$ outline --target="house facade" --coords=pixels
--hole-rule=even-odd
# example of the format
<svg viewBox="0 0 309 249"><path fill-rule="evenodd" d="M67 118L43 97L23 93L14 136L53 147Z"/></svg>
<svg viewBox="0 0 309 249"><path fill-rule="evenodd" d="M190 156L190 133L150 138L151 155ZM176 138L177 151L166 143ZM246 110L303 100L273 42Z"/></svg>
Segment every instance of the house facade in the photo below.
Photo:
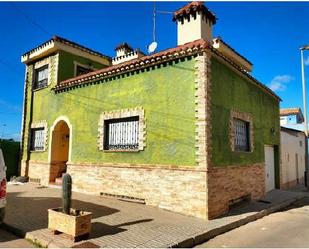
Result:
<svg viewBox="0 0 309 249"><path fill-rule="evenodd" d="M260 199L267 190L280 186L279 153L280 138L279 111L279 98L269 89L250 75L252 64L221 39L212 37L212 30L217 18L200 2L192 2L174 13L178 34L178 43L176 47L149 55L133 49L126 42L116 48L116 57L112 58L62 38L55 37L23 55L21 60L26 66L23 121L21 174L44 185L54 184L61 181L61 175L65 172L71 174L73 181L73 190L86 193L134 200L184 214L206 219L214 218L228 211L233 204L241 199Z"/></svg>
<svg viewBox="0 0 309 249"><path fill-rule="evenodd" d="M303 131L296 130L291 128L281 127L281 136L280 134L281 142L281 188L285 189L286 188L292 187L298 184L304 184L305 166L305 146L306 146L305 142L306 136Z"/></svg>

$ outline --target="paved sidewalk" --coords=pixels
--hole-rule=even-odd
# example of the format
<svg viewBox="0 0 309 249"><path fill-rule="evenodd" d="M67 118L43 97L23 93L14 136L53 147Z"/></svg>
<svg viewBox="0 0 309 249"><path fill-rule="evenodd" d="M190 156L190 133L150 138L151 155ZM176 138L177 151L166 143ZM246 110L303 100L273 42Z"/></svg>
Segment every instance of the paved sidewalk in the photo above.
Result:
<svg viewBox="0 0 309 249"><path fill-rule="evenodd" d="M107 198L77 193L73 193L73 197L72 206L81 209L93 212L92 229L90 240L74 243L67 238L64 234L54 235L47 229L47 209L60 206L61 202L60 195L60 189L56 189L43 187L36 184L28 183L24 185L8 185L7 211L7 215L5 219L5 223L16 232L40 244L45 247L71 247L80 245L86 247L191 247L230 230L262 217L270 213L281 209L298 200L302 199L304 195L301 193L275 190L270 192L262 202L253 202L248 205L233 210L226 216L215 220L207 221L170 212L154 207Z"/></svg>
<svg viewBox="0 0 309 249"><path fill-rule="evenodd" d="M35 246L26 240L19 238L12 234L8 232L1 228L1 225L0 227L0 248L32 248Z"/></svg>

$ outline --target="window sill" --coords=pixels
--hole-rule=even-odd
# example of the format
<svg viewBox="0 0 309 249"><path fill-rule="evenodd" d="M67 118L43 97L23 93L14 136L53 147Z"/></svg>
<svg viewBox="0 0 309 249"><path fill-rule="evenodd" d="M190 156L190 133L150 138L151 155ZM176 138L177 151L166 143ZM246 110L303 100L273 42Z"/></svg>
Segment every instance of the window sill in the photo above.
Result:
<svg viewBox="0 0 309 249"><path fill-rule="evenodd" d="M34 92L39 91L43 89L50 87L48 85L43 87L33 89L32 91Z"/></svg>
<svg viewBox="0 0 309 249"><path fill-rule="evenodd" d="M30 150L30 153L41 153L47 151L45 150Z"/></svg>
<svg viewBox="0 0 309 249"><path fill-rule="evenodd" d="M120 152L124 152L135 153L141 151L139 150L103 150L103 152L109 153Z"/></svg>
<svg viewBox="0 0 309 249"><path fill-rule="evenodd" d="M253 153L253 151L241 151L233 150L233 152L237 153L241 153L248 154Z"/></svg>

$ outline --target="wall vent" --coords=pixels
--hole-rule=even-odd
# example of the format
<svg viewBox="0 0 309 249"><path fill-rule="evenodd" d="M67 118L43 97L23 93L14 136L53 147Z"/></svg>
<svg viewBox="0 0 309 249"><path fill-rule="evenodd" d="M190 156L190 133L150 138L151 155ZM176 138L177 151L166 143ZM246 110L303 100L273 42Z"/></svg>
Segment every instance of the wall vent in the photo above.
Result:
<svg viewBox="0 0 309 249"><path fill-rule="evenodd" d="M128 196L122 195L111 194L109 193L100 192L100 196L103 197L114 198L122 201L135 202L133 203L146 204L145 199Z"/></svg>

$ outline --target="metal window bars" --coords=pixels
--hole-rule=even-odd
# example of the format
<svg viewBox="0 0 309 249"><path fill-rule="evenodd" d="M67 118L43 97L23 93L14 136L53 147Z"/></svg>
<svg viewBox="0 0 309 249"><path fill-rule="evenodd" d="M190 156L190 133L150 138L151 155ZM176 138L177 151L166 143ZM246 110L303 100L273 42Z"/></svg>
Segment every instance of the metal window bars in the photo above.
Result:
<svg viewBox="0 0 309 249"><path fill-rule="evenodd" d="M139 118L137 115L136 117L124 118L119 119L107 120L105 122L106 137L105 142L105 150L137 150L139 145Z"/></svg>
<svg viewBox="0 0 309 249"><path fill-rule="evenodd" d="M234 130L235 134L234 143L234 147L236 151L248 151L250 150L249 139L249 123L245 121L238 119L234 118L233 123L234 121Z"/></svg>
<svg viewBox="0 0 309 249"><path fill-rule="evenodd" d="M31 145L31 149L35 151L37 151L44 150L45 138L45 129L43 128L35 128L37 129L32 129L32 134L31 138L32 140Z"/></svg>

